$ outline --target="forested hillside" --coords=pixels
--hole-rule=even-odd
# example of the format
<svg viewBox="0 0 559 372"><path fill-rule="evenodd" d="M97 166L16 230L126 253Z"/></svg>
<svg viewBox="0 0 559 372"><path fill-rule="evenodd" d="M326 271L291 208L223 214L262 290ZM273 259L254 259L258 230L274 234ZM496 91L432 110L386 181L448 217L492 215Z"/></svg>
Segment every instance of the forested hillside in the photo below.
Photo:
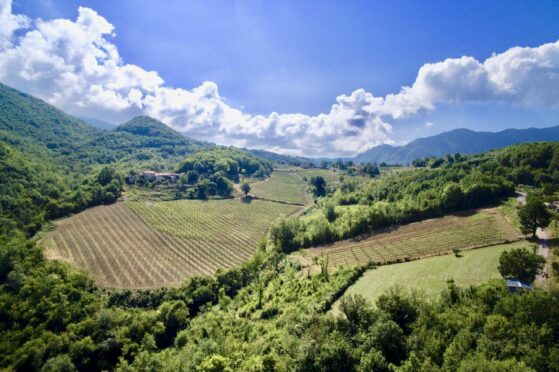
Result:
<svg viewBox="0 0 559 372"><path fill-rule="evenodd" d="M559 297L550 291L535 291L520 295L511 294L500 280L462 290L450 282L441 297L434 300L396 290L381 295L374 306L358 296L342 299L340 318L328 313L329 308L364 271L364 267L342 267L331 271L324 262L316 276L302 271L300 265L284 252L306 246L353 236L380 227L428 218L452 211L499 202L521 184L555 192L558 182L559 145L555 143L520 145L481 155L423 159L416 163L417 169L392 169L354 177L324 170L331 178L307 175L314 186L323 185L315 206L300 216L282 220L258 244L258 251L250 260L230 270L219 270L213 275L191 277L178 287L138 291L100 289L88 275L63 262L46 260L34 234L48 221L91 206L115 201L124 187L122 171L151 166L194 173L208 181L221 178L266 177L273 171L271 162L240 150L217 147L190 154L209 145L183 138L154 120L141 116L111 132L95 129L33 98L3 86L0 107L7 112L1 122L0 167L3 176L0 191L0 369L20 371L162 370L171 371L548 371L559 370ZM242 230L248 218L223 212L231 230ZM83 238L92 246L101 245L82 223ZM156 218L162 230L169 227L164 218L172 213L161 212ZM220 228L217 232L202 249L213 250ZM166 235L172 249L178 249L175 237ZM152 201L143 201L139 208L152 209ZM185 240L194 238L178 226ZM156 255L163 250L150 240ZM203 213L205 202L197 201L201 206L196 213ZM251 214L250 198L243 206ZM131 233L123 226L122 237Z"/></svg>
<svg viewBox="0 0 559 372"><path fill-rule="evenodd" d="M350 178L344 181L335 191L318 201L318 208L299 218L280 221L272 229L271 235L275 244L286 251L353 237L381 227L402 224L442 215L448 212L494 204L505 197L514 195L516 185L528 185L543 188L550 192L556 190L559 183L559 144L555 143L523 144L484 154L464 156L459 155L419 160L415 162L418 168L391 171L379 178L358 180Z"/></svg>

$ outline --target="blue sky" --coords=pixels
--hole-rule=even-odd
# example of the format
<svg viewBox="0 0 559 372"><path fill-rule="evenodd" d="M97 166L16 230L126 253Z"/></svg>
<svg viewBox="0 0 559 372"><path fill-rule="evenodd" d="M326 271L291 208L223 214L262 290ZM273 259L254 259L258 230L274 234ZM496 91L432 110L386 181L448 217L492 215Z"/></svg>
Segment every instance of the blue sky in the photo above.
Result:
<svg viewBox="0 0 559 372"><path fill-rule="evenodd" d="M64 1L14 0L11 13L47 20L64 19L76 21L79 6L90 8L111 23L117 36L105 36L115 46L122 63L138 66L147 71L156 71L166 86L191 91L209 81L218 87L220 100L248 115L259 115L298 113L313 117L329 111L339 95L349 96L359 88L378 97L399 93L402 87L413 85L422 66L468 55L482 63L494 53L500 54L516 46L533 48L559 40L559 3L551 1L320 1L88 1ZM498 130L510 127L545 126L559 124L559 111L555 102L546 98L544 103L530 99L503 99L501 94L498 99L438 99L434 108L420 109L400 117L380 118L391 127L387 136L380 136L368 144L397 143L459 127L467 127L478 130ZM293 145L260 136L248 142L240 138L224 140L230 134L225 132L216 142L250 145L294 153L307 144ZM116 122L136 112L127 108L114 115L97 108L92 108L90 114ZM58 105L71 112L78 110L62 103ZM378 122L370 131L384 131ZM351 146L341 146L339 153L346 153ZM168 110L157 110L162 120ZM37 92L21 82L21 88ZM12 85L16 79L3 78ZM188 133L199 134L196 130L184 130ZM338 133L353 133L345 128ZM364 144L353 141L361 150ZM335 146L332 139L325 146ZM318 155L321 151L314 149L311 153Z"/></svg>

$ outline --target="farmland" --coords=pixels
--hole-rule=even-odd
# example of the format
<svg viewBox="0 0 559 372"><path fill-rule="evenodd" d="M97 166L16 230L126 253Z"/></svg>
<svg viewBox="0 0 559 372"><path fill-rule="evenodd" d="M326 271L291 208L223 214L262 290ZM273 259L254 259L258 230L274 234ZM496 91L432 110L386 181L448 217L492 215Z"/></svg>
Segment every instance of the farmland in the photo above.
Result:
<svg viewBox="0 0 559 372"><path fill-rule="evenodd" d="M429 296L437 296L447 285L447 281L453 279L456 285L463 288L485 282L490 279L501 278L497 268L500 254L507 250L525 247L530 248L531 244L525 241L520 241L515 243L499 245L462 252L461 258L451 254L414 261L377 267L369 270L346 291L345 295L358 294L370 300L374 301L389 288L398 286L405 290L422 292ZM333 307L335 311L339 305L339 301Z"/></svg>
<svg viewBox="0 0 559 372"><path fill-rule="evenodd" d="M456 249L463 250L478 247L497 244L518 239L520 235L494 208L476 211L470 211L406 225L383 231L361 239L350 239L333 244L307 249L296 254L303 255L302 262L307 262L306 256L328 255L331 265L335 266L344 265L360 265L372 262L381 264L415 259L428 256L444 254Z"/></svg>
<svg viewBox="0 0 559 372"><path fill-rule="evenodd" d="M339 173L330 170L318 169L288 168L282 168L274 171L268 180L254 182L251 186L252 188L251 193L258 198L291 203L307 204L308 202L305 179L309 179L314 176L322 176L328 184L337 183L339 180Z"/></svg>
<svg viewBox="0 0 559 372"><path fill-rule="evenodd" d="M269 179L262 181L256 182L251 185L251 193L258 198L287 202L304 204L306 200L305 195L305 183L302 177L295 172L278 170L273 173Z"/></svg>
<svg viewBox="0 0 559 372"><path fill-rule="evenodd" d="M206 201L187 200L163 202L137 201L93 208L57 222L57 228L45 236L41 243L48 258L66 261L89 271L100 285L113 288L148 288L179 284L184 279L195 275L212 274L219 268L227 268L240 264L254 254L260 238L265 234L270 225L278 216L293 213L298 207L277 203L254 200L250 203L243 203L238 199Z"/></svg>

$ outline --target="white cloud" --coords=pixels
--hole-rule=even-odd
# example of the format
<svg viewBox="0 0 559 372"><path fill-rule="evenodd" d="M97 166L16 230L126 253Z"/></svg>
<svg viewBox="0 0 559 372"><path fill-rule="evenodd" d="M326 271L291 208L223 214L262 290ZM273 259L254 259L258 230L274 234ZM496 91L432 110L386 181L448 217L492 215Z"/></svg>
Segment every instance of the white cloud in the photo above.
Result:
<svg viewBox="0 0 559 372"><path fill-rule="evenodd" d="M394 119L414 115L423 110L433 110L439 102L458 103L497 100L515 102L527 105L556 105L559 101L559 41L533 48L512 48L500 54L496 54L481 62L472 57L455 58L422 66L413 85L402 88L400 92L379 98L362 89L337 97L329 112L313 116L298 114L251 115L226 103L219 93L218 86L212 82L206 82L191 90L169 87L156 71L147 71L138 66L124 63L113 40L115 33L113 25L91 9L80 7L76 21L61 19L45 21L12 14L10 0L0 0L0 81L37 96L71 113L99 118L111 121L120 121L142 113L148 114L189 135L223 144L262 148L290 154L316 156L348 156L382 143L394 143L391 137L392 126L385 121L390 117Z"/></svg>
<svg viewBox="0 0 559 372"><path fill-rule="evenodd" d="M432 122L428 121L424 123L425 127L428 127L429 128L434 126L435 124Z"/></svg>

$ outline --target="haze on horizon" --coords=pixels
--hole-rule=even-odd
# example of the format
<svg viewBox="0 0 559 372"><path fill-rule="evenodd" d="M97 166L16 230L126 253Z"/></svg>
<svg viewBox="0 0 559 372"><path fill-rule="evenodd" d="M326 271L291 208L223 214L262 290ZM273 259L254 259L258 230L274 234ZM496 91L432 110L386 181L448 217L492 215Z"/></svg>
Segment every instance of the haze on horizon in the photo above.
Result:
<svg viewBox="0 0 559 372"><path fill-rule="evenodd" d="M162 6L157 2L121 1L25 1L0 0L0 82L39 97L69 113L119 123L137 115L148 114L188 136L222 144L264 149L287 154L311 156L352 156L379 144L397 144L460 127L494 131L509 128L558 125L559 81L559 5L553 2L471 2L462 5L435 1L424 4L365 2L347 5L328 1L318 9L310 3L287 2L275 3L252 1L169 2Z"/></svg>

